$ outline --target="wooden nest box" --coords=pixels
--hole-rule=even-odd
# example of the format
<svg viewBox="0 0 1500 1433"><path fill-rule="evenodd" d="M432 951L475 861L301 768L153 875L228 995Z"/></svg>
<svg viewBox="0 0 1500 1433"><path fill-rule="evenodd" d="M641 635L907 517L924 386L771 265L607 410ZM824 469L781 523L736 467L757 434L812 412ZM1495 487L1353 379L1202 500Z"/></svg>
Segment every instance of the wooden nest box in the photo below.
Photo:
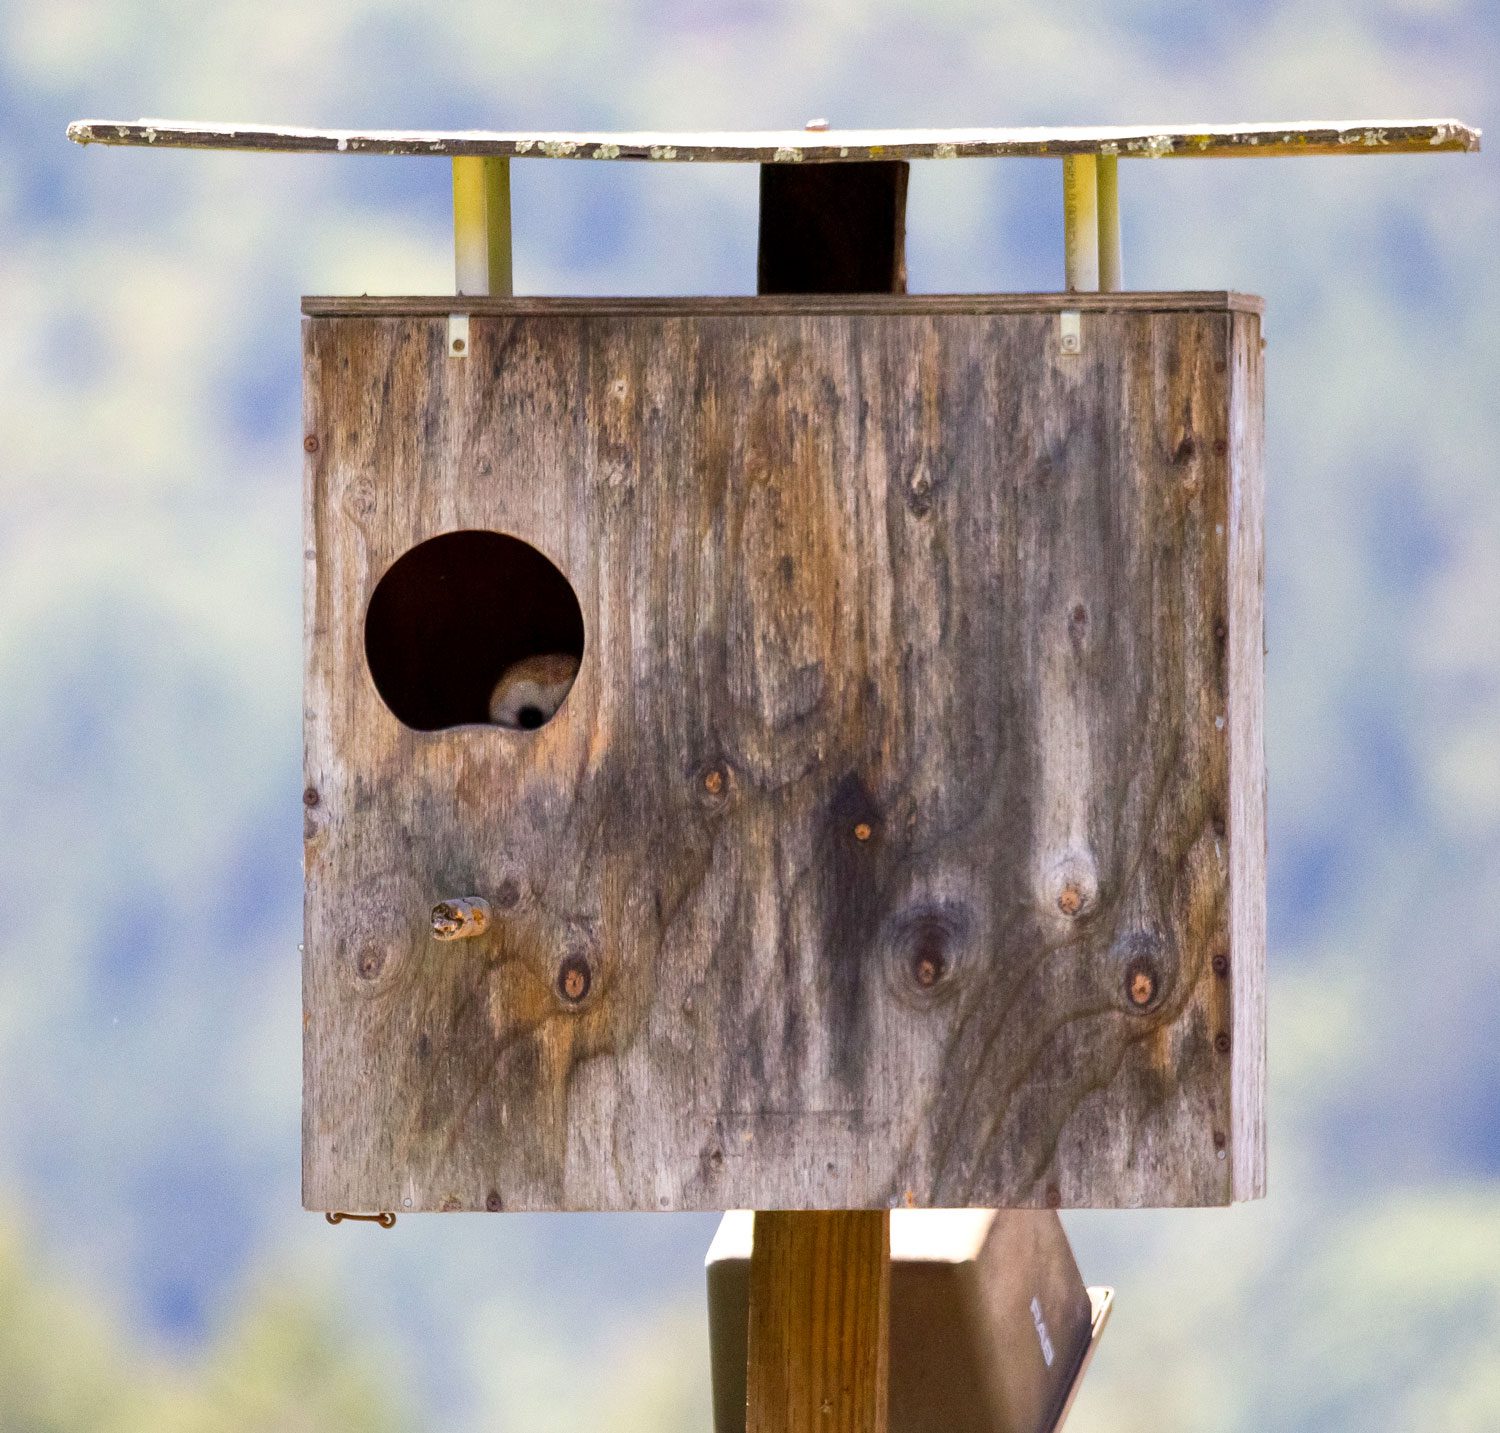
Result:
<svg viewBox="0 0 1500 1433"><path fill-rule="evenodd" d="M1259 300L1232 293L1120 292L1114 177L1119 157L1472 149L1473 132L1448 122L1427 125L683 136L400 135L102 125L75 127L81 140L456 156L460 296L305 301L306 599L305 1204L321 1210L665 1209L1221 1205L1263 1192L1265 768L1262 747L1262 347ZM692 299L557 299L509 296L509 156L761 163L760 293ZM1068 289L1054 294L907 295L902 241L907 159L1040 153L1066 158ZM522 692L504 725L491 719L496 686Z"/></svg>

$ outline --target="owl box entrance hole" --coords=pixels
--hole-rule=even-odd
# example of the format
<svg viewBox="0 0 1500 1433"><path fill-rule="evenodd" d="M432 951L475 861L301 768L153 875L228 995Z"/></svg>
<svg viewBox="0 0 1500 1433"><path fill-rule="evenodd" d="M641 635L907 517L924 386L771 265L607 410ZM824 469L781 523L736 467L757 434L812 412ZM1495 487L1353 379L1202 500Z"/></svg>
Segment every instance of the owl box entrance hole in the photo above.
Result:
<svg viewBox="0 0 1500 1433"><path fill-rule="evenodd" d="M576 595L561 571L538 550L516 537L485 531L459 531L426 540L398 558L380 579L370 600L365 623L365 652L374 686L393 714L408 727L429 731L491 721L525 730L541 726L557 712L585 649L583 618Z"/></svg>

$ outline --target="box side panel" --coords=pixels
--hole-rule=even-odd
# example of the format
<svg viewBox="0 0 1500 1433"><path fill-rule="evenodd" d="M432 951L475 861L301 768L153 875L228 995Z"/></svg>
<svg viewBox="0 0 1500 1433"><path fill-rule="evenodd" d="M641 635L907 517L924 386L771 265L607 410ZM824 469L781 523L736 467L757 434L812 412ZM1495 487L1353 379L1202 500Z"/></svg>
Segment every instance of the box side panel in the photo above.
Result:
<svg viewBox="0 0 1500 1433"><path fill-rule="evenodd" d="M309 520L305 1198L310 1208L501 1209L1221 1204L1232 1198L1231 1167L1216 1148L1231 1125L1230 1060L1215 1046L1224 997L1210 959L1229 945L1230 775L1222 637L1229 565L1228 313L1086 312L1082 355L1061 354L1055 313L475 316L467 360L449 360L441 317L314 318L308 328ZM536 732L406 729L379 699L363 656L364 609L381 574L424 538L462 528L513 533L542 550L572 583L588 633L582 670L562 714ZM427 933L432 902L461 894L489 898L496 920L483 939L439 945ZM560 974L582 962L591 976L583 999L566 1000Z"/></svg>
<svg viewBox="0 0 1500 1433"><path fill-rule="evenodd" d="M1231 743L1231 946L1226 977L1232 990L1232 1090L1234 1117L1231 1148L1235 1199L1259 1198L1265 1194L1266 970L1266 774L1264 743L1264 363L1259 314L1243 313L1234 316L1231 341L1230 554L1229 718Z"/></svg>

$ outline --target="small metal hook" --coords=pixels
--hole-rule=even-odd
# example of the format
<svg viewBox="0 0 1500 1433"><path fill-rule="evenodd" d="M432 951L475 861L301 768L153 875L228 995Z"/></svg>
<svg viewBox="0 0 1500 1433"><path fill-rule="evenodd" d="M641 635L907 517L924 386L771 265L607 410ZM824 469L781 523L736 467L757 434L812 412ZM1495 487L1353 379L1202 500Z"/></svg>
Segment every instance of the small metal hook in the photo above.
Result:
<svg viewBox="0 0 1500 1433"><path fill-rule="evenodd" d="M346 1220L377 1223L380 1227L389 1229L396 1224L396 1215L391 1212L384 1212L365 1214L338 1212L327 1212L324 1217L329 1225L336 1225Z"/></svg>

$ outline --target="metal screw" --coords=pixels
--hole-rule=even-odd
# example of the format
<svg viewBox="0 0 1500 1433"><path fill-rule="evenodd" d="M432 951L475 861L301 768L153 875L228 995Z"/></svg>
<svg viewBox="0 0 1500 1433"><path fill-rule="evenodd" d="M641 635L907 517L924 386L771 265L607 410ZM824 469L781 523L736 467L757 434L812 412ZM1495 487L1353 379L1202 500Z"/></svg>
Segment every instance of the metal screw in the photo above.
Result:
<svg viewBox="0 0 1500 1433"><path fill-rule="evenodd" d="M1213 971L1216 976L1223 978L1227 975L1229 966L1227 957L1222 954L1217 954L1212 958L1211 965Z"/></svg>
<svg viewBox="0 0 1500 1433"><path fill-rule="evenodd" d="M313 787L309 785L304 791L302 800L305 806L310 808L315 807L319 804L320 800L319 792Z"/></svg>
<svg viewBox="0 0 1500 1433"><path fill-rule="evenodd" d="M1216 1036L1214 1042L1215 1049L1222 1054L1229 1052L1231 1045L1230 1036L1225 1032L1220 1031Z"/></svg>
<svg viewBox="0 0 1500 1433"><path fill-rule="evenodd" d="M460 338L455 338L452 342L452 351L455 353L461 353L465 351L466 347L466 343L464 339Z"/></svg>
<svg viewBox="0 0 1500 1433"><path fill-rule="evenodd" d="M860 842L868 842L871 838L873 833L871 825L867 822L859 822L854 827L853 834L856 840Z"/></svg>
<svg viewBox="0 0 1500 1433"><path fill-rule="evenodd" d="M306 452L310 453L314 453L318 451L320 445L319 440L316 435L309 434L304 439L303 445Z"/></svg>

